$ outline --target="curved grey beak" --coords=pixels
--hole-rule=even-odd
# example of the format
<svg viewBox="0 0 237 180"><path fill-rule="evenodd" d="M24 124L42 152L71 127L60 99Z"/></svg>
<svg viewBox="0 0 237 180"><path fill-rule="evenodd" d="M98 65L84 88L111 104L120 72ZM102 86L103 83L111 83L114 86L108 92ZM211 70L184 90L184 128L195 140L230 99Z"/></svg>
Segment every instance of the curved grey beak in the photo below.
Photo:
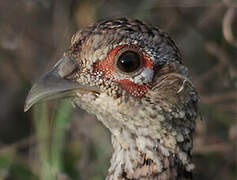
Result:
<svg viewBox="0 0 237 180"><path fill-rule="evenodd" d="M31 108L36 103L48 100L54 99L71 96L73 95L74 90L79 89L77 90L92 91L96 91L98 90L94 87L89 87L91 86L81 84L75 81L70 80L66 79L66 77L72 74L76 71L79 70L78 64L73 60L66 56L61 59L56 64L51 71L43 75L39 80L39 81L34 84L29 93L26 99L24 109L25 112Z"/></svg>

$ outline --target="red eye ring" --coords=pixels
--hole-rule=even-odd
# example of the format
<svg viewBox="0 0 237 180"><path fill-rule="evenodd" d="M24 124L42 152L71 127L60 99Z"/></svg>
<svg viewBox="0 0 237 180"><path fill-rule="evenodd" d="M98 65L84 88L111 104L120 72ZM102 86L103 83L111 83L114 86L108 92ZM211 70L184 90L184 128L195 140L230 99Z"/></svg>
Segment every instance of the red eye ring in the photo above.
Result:
<svg viewBox="0 0 237 180"><path fill-rule="evenodd" d="M101 60L98 61L93 64L93 71L96 72L102 72L104 77L111 79L114 75L114 73L121 73L121 71L116 67L116 62L119 56L124 52L129 50L134 51L140 55L141 61L141 67L139 67L137 71L133 73L128 73L122 72L125 76L134 76L142 71L143 68L153 68L153 62L149 55L141 50L140 48L135 45L131 44L133 45L123 44L125 45L120 45L114 48L110 51L105 59Z"/></svg>
<svg viewBox="0 0 237 180"><path fill-rule="evenodd" d="M143 69L153 69L153 67L154 63L149 54L148 54L141 49L135 45L131 44L133 45L123 44L125 45L120 45L110 50L106 58L102 60L99 60L93 64L93 72L97 75L98 73L101 74L101 78L107 79L116 82L118 82L122 88L132 95L136 97L143 97L146 93L148 90L150 85L148 83L143 85L137 84L130 79L134 77L140 73ZM136 72L128 74L121 72L116 66L116 64L117 58L124 52L128 50L130 50L134 51L140 55L141 61L141 65ZM118 78L118 73L120 76L120 78Z"/></svg>
<svg viewBox="0 0 237 180"><path fill-rule="evenodd" d="M142 54L137 47L133 46L125 46L118 50L118 51L114 58L114 65L117 70L121 73L128 75L134 75L138 73L141 69L143 65L143 59Z"/></svg>

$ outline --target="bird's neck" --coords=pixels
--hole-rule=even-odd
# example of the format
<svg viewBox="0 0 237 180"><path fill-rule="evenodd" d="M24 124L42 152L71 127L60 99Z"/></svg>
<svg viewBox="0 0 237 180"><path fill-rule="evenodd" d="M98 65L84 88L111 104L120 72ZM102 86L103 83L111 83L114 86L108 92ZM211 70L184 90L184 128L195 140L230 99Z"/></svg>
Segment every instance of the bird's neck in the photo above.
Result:
<svg viewBox="0 0 237 180"><path fill-rule="evenodd" d="M157 179L162 180L168 180L166 179L175 180L188 180L192 179L192 174L180 159L180 155L176 153L172 153L160 143L158 139L153 139L148 136L139 136L132 134L128 131L124 129L119 130L112 135L112 144L114 148L114 152L111 161L111 166L108 173L107 180L121 179L122 180L148 179L153 180Z"/></svg>

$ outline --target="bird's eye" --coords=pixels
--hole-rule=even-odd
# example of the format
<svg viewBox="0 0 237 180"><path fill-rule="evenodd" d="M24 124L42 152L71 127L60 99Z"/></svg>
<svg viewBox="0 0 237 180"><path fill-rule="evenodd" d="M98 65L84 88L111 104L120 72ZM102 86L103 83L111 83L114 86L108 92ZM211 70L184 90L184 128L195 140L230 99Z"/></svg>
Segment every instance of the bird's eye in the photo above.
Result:
<svg viewBox="0 0 237 180"><path fill-rule="evenodd" d="M140 55L137 52L129 50L124 52L118 57L116 64L117 63L116 65L119 70L126 73L131 73L136 71L140 68L141 64L141 59Z"/></svg>

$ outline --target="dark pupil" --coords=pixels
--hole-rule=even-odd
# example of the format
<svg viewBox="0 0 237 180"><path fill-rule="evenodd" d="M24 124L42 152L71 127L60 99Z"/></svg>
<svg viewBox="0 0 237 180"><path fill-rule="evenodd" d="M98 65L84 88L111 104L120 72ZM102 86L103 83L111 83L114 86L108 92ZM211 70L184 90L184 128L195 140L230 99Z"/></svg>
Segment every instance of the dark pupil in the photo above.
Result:
<svg viewBox="0 0 237 180"><path fill-rule="evenodd" d="M122 71L128 73L136 71L140 66L140 59L139 55L135 52L131 51L127 51L125 52L121 55L120 56L117 62L117 67Z"/></svg>

